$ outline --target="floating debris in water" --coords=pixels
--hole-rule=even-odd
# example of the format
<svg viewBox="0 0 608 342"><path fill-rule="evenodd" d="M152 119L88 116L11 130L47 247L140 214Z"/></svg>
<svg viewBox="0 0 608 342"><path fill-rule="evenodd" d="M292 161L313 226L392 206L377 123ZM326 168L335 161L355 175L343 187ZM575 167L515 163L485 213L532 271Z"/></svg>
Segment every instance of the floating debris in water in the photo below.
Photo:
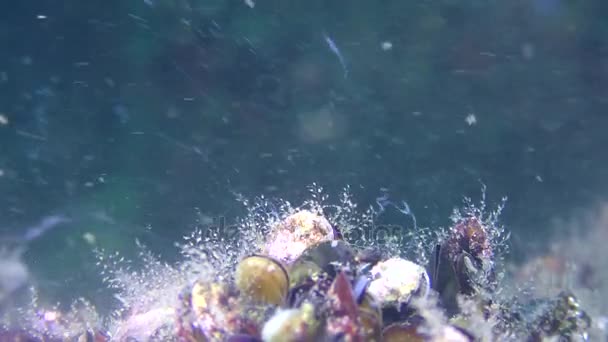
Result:
<svg viewBox="0 0 608 342"><path fill-rule="evenodd" d="M384 51L388 51L392 49L393 48L393 44L389 41L385 41L381 43L381 49Z"/></svg>
<svg viewBox="0 0 608 342"><path fill-rule="evenodd" d="M477 123L477 119L474 113L469 113L465 118L465 122L470 126L472 126L476 124Z"/></svg>
<svg viewBox="0 0 608 342"><path fill-rule="evenodd" d="M327 33L323 32L323 36L328 46L331 51L337 58L339 62L342 67L345 79L348 78L348 70L345 59L344 58L337 45L333 40Z"/></svg>

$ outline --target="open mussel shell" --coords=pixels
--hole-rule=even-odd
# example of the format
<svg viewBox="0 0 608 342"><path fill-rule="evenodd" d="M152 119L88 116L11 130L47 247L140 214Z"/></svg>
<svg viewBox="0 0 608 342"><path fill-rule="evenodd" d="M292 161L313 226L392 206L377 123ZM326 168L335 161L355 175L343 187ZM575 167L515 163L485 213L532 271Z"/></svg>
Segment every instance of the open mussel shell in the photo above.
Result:
<svg viewBox="0 0 608 342"><path fill-rule="evenodd" d="M464 295L471 296L487 290L492 291L495 285L494 263L493 259L494 253L484 224L477 217L469 217L461 220L451 227L448 237L436 245L433 252L430 269L432 288L439 293L442 306L451 317L459 311L457 300L457 295Z"/></svg>
<svg viewBox="0 0 608 342"><path fill-rule="evenodd" d="M345 265L354 264L355 260L355 255L349 244L341 240L334 240L320 243L305 250L303 254L298 258L290 268L290 274L304 274L303 269L312 269L315 271L324 271L332 277L336 275L341 266Z"/></svg>
<svg viewBox="0 0 608 342"><path fill-rule="evenodd" d="M295 289L300 288L304 286L308 283L312 282L312 279L317 279L323 272L322 268L320 267L314 262L310 260L298 260L290 267L288 273L289 273L290 287L291 289Z"/></svg>
<svg viewBox="0 0 608 342"><path fill-rule="evenodd" d="M440 295L441 305L450 316L453 315L459 311L457 300L458 295L464 295L469 296L478 294L487 291L492 291L494 287L494 272L492 268L491 261L477 259L469 253L464 251L452 258L446 253L442 252L442 246L437 244L431 266L431 280L432 288Z"/></svg>
<svg viewBox="0 0 608 342"><path fill-rule="evenodd" d="M235 283L238 289L245 295L250 297L253 301L271 305L280 305L284 303L289 289L289 276L287 272L280 262L269 257L257 255L253 255L245 258L237 265L235 276Z"/></svg>
<svg viewBox="0 0 608 342"><path fill-rule="evenodd" d="M309 248L296 260L288 268L290 283L290 289L287 302L290 307L298 307L302 302L307 301L320 304L324 301L324 297L338 271L344 267L354 265L354 253L346 242L337 240L323 242Z"/></svg>

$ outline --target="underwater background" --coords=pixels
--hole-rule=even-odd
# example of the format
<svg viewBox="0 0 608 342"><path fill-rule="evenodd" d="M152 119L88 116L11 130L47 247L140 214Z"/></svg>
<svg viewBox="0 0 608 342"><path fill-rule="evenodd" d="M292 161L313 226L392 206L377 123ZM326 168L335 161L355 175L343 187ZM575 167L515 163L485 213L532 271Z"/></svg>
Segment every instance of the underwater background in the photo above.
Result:
<svg viewBox="0 0 608 342"><path fill-rule="evenodd" d="M482 1L220 1L216 0L66 1L3 1L0 10L0 241L10 249L17 245L28 275L24 283L36 286L41 297L63 302L82 295L103 309L111 309L93 249L103 249L134 257L136 239L169 263L180 259L175 243L194 229L236 220L247 213L238 198L264 196L298 203L307 200L312 183L323 187L325 192L337 198L347 185L360 207L373 206L388 194L397 203L405 201L420 227L444 227L450 224L449 216L465 197L479 198L485 186L490 204L508 197L500 221L511 234L509 259L515 266L551 250L553 244L607 226L590 218L606 200L608 167L608 3L604 1L544 0ZM410 228L412 219L395 214L390 221ZM602 249L601 244L582 248Z"/></svg>

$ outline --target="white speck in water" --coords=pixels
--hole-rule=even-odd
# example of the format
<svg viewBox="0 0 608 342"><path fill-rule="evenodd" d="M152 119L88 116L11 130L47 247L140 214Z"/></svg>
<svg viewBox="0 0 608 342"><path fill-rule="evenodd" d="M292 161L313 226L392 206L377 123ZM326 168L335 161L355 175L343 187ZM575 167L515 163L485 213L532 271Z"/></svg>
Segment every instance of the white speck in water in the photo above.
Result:
<svg viewBox="0 0 608 342"><path fill-rule="evenodd" d="M535 55L535 48L533 44L529 43L523 43L521 47L521 53L523 58L529 60L533 59Z"/></svg>
<svg viewBox="0 0 608 342"><path fill-rule="evenodd" d="M3 114L0 113L0 125L7 125L9 122L8 118Z"/></svg>
<svg viewBox="0 0 608 342"><path fill-rule="evenodd" d="M130 116L128 108L124 105L120 104L115 104L113 107L113 111L115 116L117 116L121 124L125 124L129 122Z"/></svg>
<svg viewBox="0 0 608 342"><path fill-rule="evenodd" d="M83 240L90 245L95 245L96 243L96 236L89 232L85 232L82 236Z"/></svg>
<svg viewBox="0 0 608 342"><path fill-rule="evenodd" d="M381 46L382 50L387 51L391 50L393 46L393 44L389 41L385 41L381 43Z"/></svg>
<svg viewBox="0 0 608 342"><path fill-rule="evenodd" d="M469 126L475 125L477 122L477 121L476 117L474 113L470 113L466 116L465 121Z"/></svg>
<svg viewBox="0 0 608 342"><path fill-rule="evenodd" d="M166 115L167 118L172 119L178 118L180 114L178 109L174 106L170 106L167 110Z"/></svg>
<svg viewBox="0 0 608 342"><path fill-rule="evenodd" d="M265 189L268 192L275 192L279 190L279 188L278 187L273 185L268 185L270 186L266 186Z"/></svg>
<svg viewBox="0 0 608 342"><path fill-rule="evenodd" d="M607 331L608 329L608 317L604 316L598 316L596 320L596 325L599 329L603 331Z"/></svg>
<svg viewBox="0 0 608 342"><path fill-rule="evenodd" d="M244 0L245 3L248 7L253 8L254 8L255 4L253 0Z"/></svg>
<svg viewBox="0 0 608 342"><path fill-rule="evenodd" d="M56 321L59 317L59 313L56 311L45 311L43 315L43 319L48 322Z"/></svg>
<svg viewBox="0 0 608 342"><path fill-rule="evenodd" d="M113 79L108 77L104 78L104 81L107 86L111 88L113 88L115 85L115 83Z"/></svg>

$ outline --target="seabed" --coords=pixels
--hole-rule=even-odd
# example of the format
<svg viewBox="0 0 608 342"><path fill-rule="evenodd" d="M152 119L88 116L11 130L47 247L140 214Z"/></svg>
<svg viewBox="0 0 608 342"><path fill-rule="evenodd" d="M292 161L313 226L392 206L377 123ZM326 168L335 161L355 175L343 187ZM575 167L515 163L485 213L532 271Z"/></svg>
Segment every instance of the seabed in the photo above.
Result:
<svg viewBox="0 0 608 342"><path fill-rule="evenodd" d="M173 265L164 263L138 243L144 268L136 271L117 253L95 250L105 286L114 291L118 303L113 314L103 316L85 299L77 299L68 310L39 304L33 289L30 304L6 310L0 341L409 341L605 341L607 337L601 260L587 248L591 241L606 241L608 210L598 220L600 228L581 238L562 243L555 253L535 257L516 268L506 263L509 233L500 225L499 218L504 202L491 211L485 206L485 195L478 204L468 199L452 214L452 224L446 228L423 228L416 226L398 230L377 224L384 207L359 209L347 191L333 205L320 188L312 187L311 199L296 207L285 201L273 201L263 198L243 202L249 213L232 226L196 230L180 244L182 261Z"/></svg>

